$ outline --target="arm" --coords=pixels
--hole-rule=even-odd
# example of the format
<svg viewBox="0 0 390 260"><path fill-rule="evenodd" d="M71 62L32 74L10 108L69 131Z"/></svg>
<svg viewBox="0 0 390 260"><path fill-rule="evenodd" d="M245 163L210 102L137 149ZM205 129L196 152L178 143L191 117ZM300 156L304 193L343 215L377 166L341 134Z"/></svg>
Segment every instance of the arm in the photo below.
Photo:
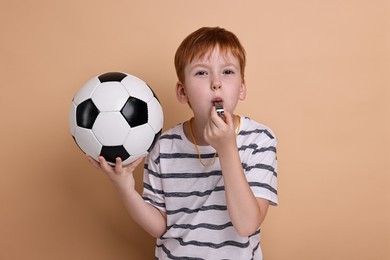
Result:
<svg viewBox="0 0 390 260"><path fill-rule="evenodd" d="M226 149L222 149L219 153L219 157L224 179L227 204L228 211L233 224L237 231L242 236L248 236L254 233L259 227L265 218L269 204L268 200L255 197L245 177L238 154L237 147L227 147Z"/></svg>
<svg viewBox="0 0 390 260"><path fill-rule="evenodd" d="M217 150L220 162L224 180L227 205L229 215L235 228L239 235L244 236L248 236L254 233L259 227L265 218L269 204L268 200L255 197L246 179L240 160L236 143L236 136L232 116L227 112L225 112L226 124L218 116L213 108L209 123L205 129L205 137L209 144L213 146Z"/></svg>
<svg viewBox="0 0 390 260"><path fill-rule="evenodd" d="M123 202L126 209L135 222L145 229L150 234L155 238L162 236L166 229L166 215L150 204L145 202L138 192L135 189L135 181L133 175L134 169L139 165L143 158L141 158L126 166L123 166L120 158L116 158L116 165L112 168L103 157L99 157L99 162L89 157L90 163L96 168L104 172L112 182L119 195Z"/></svg>

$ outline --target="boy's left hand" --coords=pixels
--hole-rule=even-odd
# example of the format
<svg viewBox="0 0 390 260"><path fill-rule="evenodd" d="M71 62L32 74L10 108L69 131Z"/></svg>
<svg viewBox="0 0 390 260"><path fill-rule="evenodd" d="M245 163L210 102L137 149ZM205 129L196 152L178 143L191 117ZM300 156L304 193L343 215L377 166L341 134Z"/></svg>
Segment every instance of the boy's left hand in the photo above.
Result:
<svg viewBox="0 0 390 260"><path fill-rule="evenodd" d="M230 145L236 145L236 135L234 127L234 123L232 115L228 111L224 111L225 121L220 117L218 115L214 107L212 107L210 114L209 120L205 127L204 132L204 136L206 141L213 147L218 151L220 151L226 147Z"/></svg>

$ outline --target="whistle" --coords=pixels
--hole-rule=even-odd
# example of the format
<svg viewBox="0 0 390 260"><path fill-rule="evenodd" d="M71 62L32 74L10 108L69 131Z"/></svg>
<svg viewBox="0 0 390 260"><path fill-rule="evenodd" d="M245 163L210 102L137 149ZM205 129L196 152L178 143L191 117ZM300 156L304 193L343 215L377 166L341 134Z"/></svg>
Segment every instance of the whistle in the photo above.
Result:
<svg viewBox="0 0 390 260"><path fill-rule="evenodd" d="M218 115L220 117L224 120L225 120L224 111L224 109L221 103L220 102L216 102L218 103L215 103L215 108Z"/></svg>

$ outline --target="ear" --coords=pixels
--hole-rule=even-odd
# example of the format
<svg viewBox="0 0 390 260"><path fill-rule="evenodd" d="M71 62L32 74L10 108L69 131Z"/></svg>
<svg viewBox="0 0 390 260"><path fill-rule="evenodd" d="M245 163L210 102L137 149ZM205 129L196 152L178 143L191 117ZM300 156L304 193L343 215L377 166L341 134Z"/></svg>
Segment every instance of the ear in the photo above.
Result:
<svg viewBox="0 0 390 260"><path fill-rule="evenodd" d="M243 78L241 85L240 91L239 94L239 98L240 100L244 100L246 97L246 84L244 79Z"/></svg>
<svg viewBox="0 0 390 260"><path fill-rule="evenodd" d="M187 97L185 88L183 84L179 81L176 84L176 94L177 98L180 103L184 104L188 103L188 97Z"/></svg>

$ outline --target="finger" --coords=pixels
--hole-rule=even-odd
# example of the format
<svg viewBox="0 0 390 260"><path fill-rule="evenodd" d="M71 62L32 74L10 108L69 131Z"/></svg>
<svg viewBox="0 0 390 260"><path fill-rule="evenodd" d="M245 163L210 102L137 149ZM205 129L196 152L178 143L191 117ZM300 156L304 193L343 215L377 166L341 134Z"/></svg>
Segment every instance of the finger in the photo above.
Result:
<svg viewBox="0 0 390 260"><path fill-rule="evenodd" d="M134 169L143 161L144 157L141 157L139 158L135 161L132 163L131 164L134 168Z"/></svg>
<svg viewBox="0 0 390 260"><path fill-rule="evenodd" d="M115 162L115 171L116 173L120 173L122 170L122 161L120 157L116 157Z"/></svg>
<svg viewBox="0 0 390 260"><path fill-rule="evenodd" d="M233 128L234 123L233 119L232 114L231 114L227 111L224 112L225 116L225 121L228 126L232 126Z"/></svg>
<svg viewBox="0 0 390 260"><path fill-rule="evenodd" d="M99 156L99 159L100 165L104 172L105 171L107 173L108 173L112 172L112 168L107 162L103 156Z"/></svg>
<svg viewBox="0 0 390 260"><path fill-rule="evenodd" d="M125 167L126 171L126 172L131 173L135 170L137 166L141 163L144 157L141 157L137 159L129 164Z"/></svg>
<svg viewBox="0 0 390 260"><path fill-rule="evenodd" d="M90 164L93 164L91 165L97 169L100 169L100 165L99 162L94 159L90 156L88 156L87 159Z"/></svg>

